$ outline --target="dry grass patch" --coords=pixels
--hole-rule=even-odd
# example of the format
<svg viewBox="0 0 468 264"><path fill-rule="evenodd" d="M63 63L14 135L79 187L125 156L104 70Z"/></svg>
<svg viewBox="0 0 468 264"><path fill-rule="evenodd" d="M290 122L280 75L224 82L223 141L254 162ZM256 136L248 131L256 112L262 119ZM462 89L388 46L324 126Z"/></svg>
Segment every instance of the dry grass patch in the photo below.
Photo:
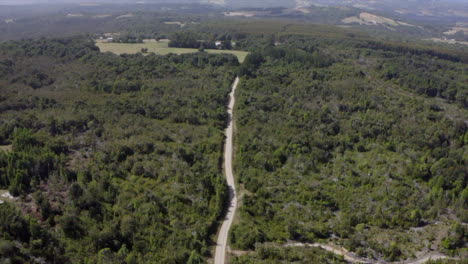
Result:
<svg viewBox="0 0 468 264"><path fill-rule="evenodd" d="M0 146L0 151L9 152L13 151L12 150L12 145L3 145L5 146Z"/></svg>

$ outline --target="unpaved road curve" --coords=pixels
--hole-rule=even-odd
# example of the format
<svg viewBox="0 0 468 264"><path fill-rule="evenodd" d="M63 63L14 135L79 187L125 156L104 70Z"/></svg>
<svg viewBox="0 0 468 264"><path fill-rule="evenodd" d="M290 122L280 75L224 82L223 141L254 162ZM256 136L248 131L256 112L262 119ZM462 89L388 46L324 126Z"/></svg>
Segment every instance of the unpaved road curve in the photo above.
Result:
<svg viewBox="0 0 468 264"><path fill-rule="evenodd" d="M225 218L218 235L217 243L216 247L214 260L214 264L225 264L227 242L229 231L232 224L235 212L237 208L237 197L232 167L233 151L233 111L235 103L235 92L237 87L239 83L239 78L237 77L234 82L232 86L232 90L230 94L230 99L228 109L229 122L225 132L226 138L224 153L224 165L226 178L229 191L229 197L227 210Z"/></svg>
<svg viewBox="0 0 468 264"><path fill-rule="evenodd" d="M434 260L447 259L458 260L455 258L451 258L443 254L434 252L424 256L418 259L393 262L378 261L361 258L343 248L336 246L317 243L311 244L305 243L293 242L284 245L290 247L313 247L320 248L327 251L337 255L343 256L346 261L353 263L378 264L424 264L430 260Z"/></svg>

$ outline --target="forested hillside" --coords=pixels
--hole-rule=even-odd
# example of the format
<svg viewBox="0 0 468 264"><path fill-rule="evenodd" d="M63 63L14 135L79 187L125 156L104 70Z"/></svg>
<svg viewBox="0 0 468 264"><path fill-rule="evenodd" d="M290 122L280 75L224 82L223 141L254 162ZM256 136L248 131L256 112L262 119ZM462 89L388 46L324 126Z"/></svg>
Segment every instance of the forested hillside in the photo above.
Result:
<svg viewBox="0 0 468 264"><path fill-rule="evenodd" d="M228 55L211 55L203 53L186 55L150 56L137 55L121 56L99 53L93 42L81 37L67 39L35 40L3 43L0 47L0 146L11 146L7 152L0 151L0 188L9 190L11 194L17 197L15 203L0 205L0 247L2 259L14 263L32 263L39 258L50 263L199 263L207 256L212 234L216 232L217 222L223 209L226 191L221 165L224 126L226 121L225 106L238 62L236 57Z"/></svg>
<svg viewBox="0 0 468 264"><path fill-rule="evenodd" d="M434 249L457 256L466 248L466 214L468 163L468 136L467 121L468 69L467 64L435 57L423 52L407 53L397 49L386 49L376 46L360 47L332 45L312 37L285 37L282 45L262 47L250 54L241 68L242 81L238 91L235 173L238 179L241 200L239 222L233 228L230 239L234 248L256 251L235 259L234 263L270 263L281 260L290 260L291 254L304 263L311 262L281 247L289 241L314 242L332 242L364 257L389 261L415 257ZM273 242L277 247L264 247L265 242Z"/></svg>

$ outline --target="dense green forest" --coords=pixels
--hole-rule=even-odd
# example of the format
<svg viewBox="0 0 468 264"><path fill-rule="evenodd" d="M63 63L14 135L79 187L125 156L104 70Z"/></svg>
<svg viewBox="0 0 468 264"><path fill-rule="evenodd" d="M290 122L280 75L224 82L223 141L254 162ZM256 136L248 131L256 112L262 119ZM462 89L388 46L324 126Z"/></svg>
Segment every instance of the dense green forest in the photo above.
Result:
<svg viewBox="0 0 468 264"><path fill-rule="evenodd" d="M238 90L237 129L236 173L241 194L240 222L232 228L231 237L232 246L245 250L254 250L256 254L237 258L237 263L262 263L259 248L265 242L285 243L290 240L308 242L327 241L331 240L364 257L391 260L412 257L416 252L430 248L457 255L466 245L466 227L459 223L466 222L468 134L467 123L468 68L466 64L420 51L413 54L372 46L361 48L322 45L315 39L289 37L282 46L265 46L250 54L240 68L243 80ZM285 258L290 253L282 252L278 257ZM434 224L440 221L444 222L444 228ZM424 233L415 232L419 227ZM436 238L442 232L445 236Z"/></svg>
<svg viewBox="0 0 468 264"><path fill-rule="evenodd" d="M366 258L390 261L416 257L419 252L439 251L452 256L466 256L468 137L468 53L466 48L422 43L385 41L358 30L286 21L221 18L213 10L181 11L144 10L144 6L131 13L116 6L109 8L82 7L66 10L73 16L58 14L38 17L19 17L14 24L0 23L0 40L29 38L0 43L0 190L7 190L16 197L0 205L0 262L31 263L206 263L210 256L227 197L226 186L222 171L223 131L227 123L226 107L230 86L236 75L241 77L235 112L235 175L238 185L240 209L230 234L230 247L246 253L230 259L232 263L346 263L343 258L316 248L283 246L291 241L333 243ZM171 46L200 48L200 53L160 56L152 54L116 55L99 52L92 39L111 32L117 42L139 42L145 38L171 38ZM224 42L225 47L251 51L242 66L233 55L215 55L201 52L218 40ZM347 15L355 14L355 9L342 11Z"/></svg>
<svg viewBox="0 0 468 264"><path fill-rule="evenodd" d="M32 262L36 256L53 263L147 263L155 260L159 263L198 263L209 254L208 248L223 208L226 192L221 166L224 127L226 122L225 105L238 61L233 55L211 55L203 53L178 56L119 56L99 53L93 42L81 37L67 39L35 40L4 43L0 48L0 87L1 91L0 114L0 145L12 145L11 151L0 153L0 188L9 189L11 194L18 197L17 207L0 205L1 254L15 263Z"/></svg>

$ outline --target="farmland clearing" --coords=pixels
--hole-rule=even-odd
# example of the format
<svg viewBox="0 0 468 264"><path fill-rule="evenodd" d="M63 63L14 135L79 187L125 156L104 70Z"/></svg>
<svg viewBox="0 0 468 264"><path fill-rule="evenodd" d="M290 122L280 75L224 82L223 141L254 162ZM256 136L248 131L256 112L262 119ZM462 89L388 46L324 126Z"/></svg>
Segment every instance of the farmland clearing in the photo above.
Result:
<svg viewBox="0 0 468 264"><path fill-rule="evenodd" d="M368 13L361 13L359 16L349 17L342 20L343 23L348 24L357 23L363 25L377 25L398 26L402 26L415 27L415 25L410 24L384 17Z"/></svg>
<svg viewBox="0 0 468 264"><path fill-rule="evenodd" d="M173 48L168 46L168 41L145 40L143 43L115 43L111 42L97 41L96 44L99 48L101 52L109 52L120 55L121 54L133 54L141 52L142 49L147 49L148 53L152 52L158 55L166 55L171 53L181 55L179 54L196 53L199 51L197 49L185 48ZM213 54L232 54L238 57L240 64L244 61L248 53L244 51L230 50L226 50L206 49L205 52Z"/></svg>

